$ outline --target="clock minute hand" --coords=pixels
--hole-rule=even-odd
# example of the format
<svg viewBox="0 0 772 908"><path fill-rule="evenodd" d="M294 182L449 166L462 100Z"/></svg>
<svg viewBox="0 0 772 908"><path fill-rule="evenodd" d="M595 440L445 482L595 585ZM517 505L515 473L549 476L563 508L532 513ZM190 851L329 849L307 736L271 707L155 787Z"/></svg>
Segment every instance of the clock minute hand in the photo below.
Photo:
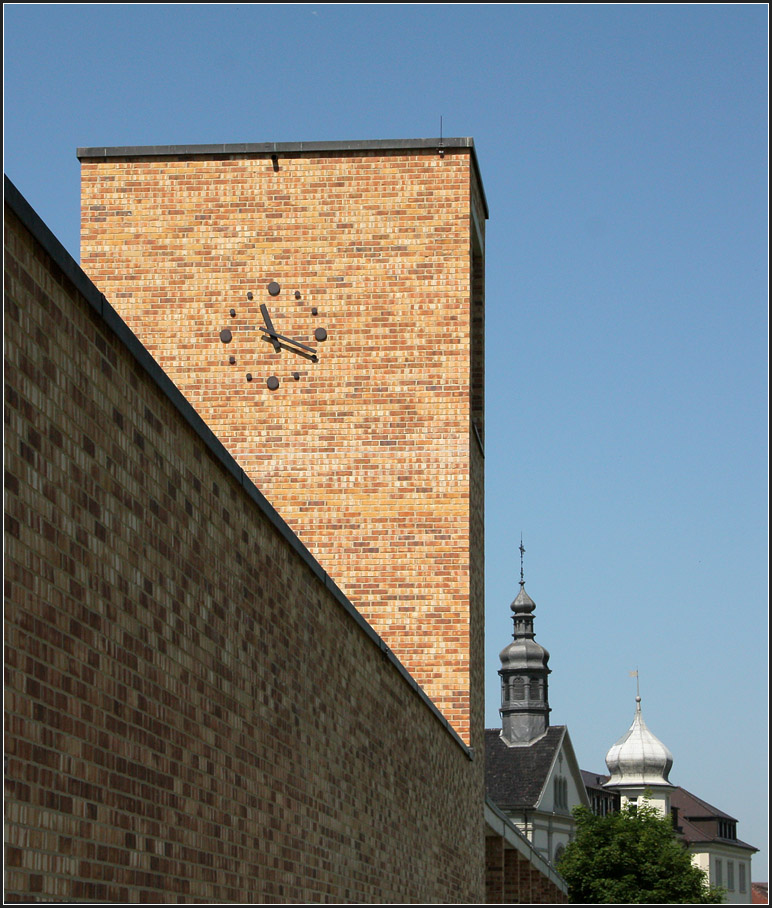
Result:
<svg viewBox="0 0 772 908"><path fill-rule="evenodd" d="M294 345L294 341L292 345L285 343L267 335L262 335L261 339L266 342L274 344L274 348L285 349L299 356L307 359L313 362L318 362L318 358L316 351L306 352ZM306 349L311 350L311 348L307 348Z"/></svg>
<svg viewBox="0 0 772 908"><path fill-rule="evenodd" d="M314 354L318 351L313 348L295 340L281 335L273 331L268 331L269 337L265 339L278 339Z"/></svg>

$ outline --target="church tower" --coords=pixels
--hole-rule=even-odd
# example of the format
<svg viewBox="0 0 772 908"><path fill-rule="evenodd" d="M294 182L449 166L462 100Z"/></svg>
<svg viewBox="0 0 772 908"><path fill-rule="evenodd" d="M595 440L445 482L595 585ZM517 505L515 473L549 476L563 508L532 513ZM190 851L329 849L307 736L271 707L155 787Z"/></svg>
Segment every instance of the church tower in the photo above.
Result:
<svg viewBox="0 0 772 908"><path fill-rule="evenodd" d="M520 591L510 607L513 612L514 629L513 640L500 654L501 699L502 739L508 746L528 746L543 737L549 728L548 677L550 671L548 667L549 655L547 650L535 642L533 628L535 604L525 590L523 571L523 555L525 550L521 541L521 568Z"/></svg>
<svg viewBox="0 0 772 908"><path fill-rule="evenodd" d="M673 757L668 749L648 728L643 719L641 709L641 697L637 694L635 717L628 731L607 751L606 762L611 777L603 787L620 792L622 808L627 804L637 805L644 802L656 807L664 815L670 815L670 793L674 787L669 781L668 776L673 764Z"/></svg>
<svg viewBox="0 0 772 908"><path fill-rule="evenodd" d="M481 748L484 732L484 269L486 204L472 138L80 148L82 201L81 254L83 268L266 499L470 747Z"/></svg>

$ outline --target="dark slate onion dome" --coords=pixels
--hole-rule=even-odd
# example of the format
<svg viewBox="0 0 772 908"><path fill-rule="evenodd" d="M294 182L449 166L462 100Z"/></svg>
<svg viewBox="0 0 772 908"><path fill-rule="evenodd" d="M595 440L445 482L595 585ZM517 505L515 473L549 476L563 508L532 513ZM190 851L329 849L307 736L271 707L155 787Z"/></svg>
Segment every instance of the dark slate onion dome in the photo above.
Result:
<svg viewBox="0 0 772 908"><path fill-rule="evenodd" d="M521 588L511 607L513 614L514 628L513 641L499 654L502 666L499 672L502 681L501 696L502 738L508 746L529 745L546 734L549 726L548 683L548 669L549 654L546 649L535 642L533 626L535 604L525 590L521 579Z"/></svg>

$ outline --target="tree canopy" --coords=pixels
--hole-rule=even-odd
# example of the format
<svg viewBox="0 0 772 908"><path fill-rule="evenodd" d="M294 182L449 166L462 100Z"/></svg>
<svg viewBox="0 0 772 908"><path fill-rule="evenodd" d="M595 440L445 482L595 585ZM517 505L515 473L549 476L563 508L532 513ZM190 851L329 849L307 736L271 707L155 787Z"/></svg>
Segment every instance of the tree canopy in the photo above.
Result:
<svg viewBox="0 0 772 908"><path fill-rule="evenodd" d="M723 899L723 890L709 886L705 872L695 866L682 842L676 837L670 816L664 817L652 806L644 804L636 808L628 806L604 817L597 816L585 807L578 807L573 810L577 823L576 837L567 847L556 867L568 884L570 902L586 904L619 904L642 903L677 904L705 904L720 903Z"/></svg>

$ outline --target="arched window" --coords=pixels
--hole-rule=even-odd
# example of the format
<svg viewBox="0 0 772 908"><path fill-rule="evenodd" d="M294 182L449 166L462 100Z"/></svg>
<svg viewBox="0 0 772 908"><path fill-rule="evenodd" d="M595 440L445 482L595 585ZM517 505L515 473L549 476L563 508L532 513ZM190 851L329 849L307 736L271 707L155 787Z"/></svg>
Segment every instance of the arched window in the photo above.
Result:
<svg viewBox="0 0 772 908"><path fill-rule="evenodd" d="M554 801L554 806L557 808L567 809L568 805L568 799L567 794L568 790L567 781L564 777L556 776L553 781Z"/></svg>

